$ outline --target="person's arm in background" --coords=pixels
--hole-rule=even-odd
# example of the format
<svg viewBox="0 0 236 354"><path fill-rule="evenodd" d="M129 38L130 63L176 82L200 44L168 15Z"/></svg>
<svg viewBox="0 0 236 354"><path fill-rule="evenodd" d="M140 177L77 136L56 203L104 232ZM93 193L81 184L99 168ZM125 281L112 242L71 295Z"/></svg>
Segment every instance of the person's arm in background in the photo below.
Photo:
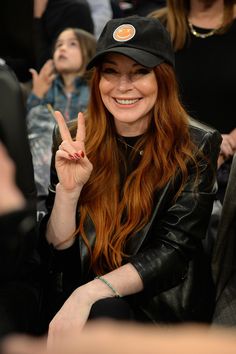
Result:
<svg viewBox="0 0 236 354"><path fill-rule="evenodd" d="M32 208L36 209L36 186L35 188L32 160L29 143L27 136L26 117L26 110L24 98L19 82L11 68L6 65L0 65L0 137L16 166L16 183L22 192L27 201L31 203Z"/></svg>
<svg viewBox="0 0 236 354"><path fill-rule="evenodd" d="M142 325L123 323L117 323L110 321L97 321L86 326L85 330L79 333L71 333L59 347L49 354L95 354L120 354L122 350L122 354L142 354L146 353L151 354L187 354L191 353L196 354L235 354L236 348L235 330L232 328L211 328L204 325L174 325L166 327L160 326ZM2 354L47 354L45 338L37 338L22 336L14 336L5 340L2 346Z"/></svg>
<svg viewBox="0 0 236 354"><path fill-rule="evenodd" d="M53 61L54 60L50 59L45 62L45 63L41 69L38 73L35 69L31 68L30 71L32 75L32 89L27 98L27 110L28 112L34 107L44 103L44 99L51 87L56 75L54 67Z"/></svg>
<svg viewBox="0 0 236 354"><path fill-rule="evenodd" d="M17 274L21 274L21 267L25 260L23 256L26 256L29 249L35 242L35 219L34 212L28 208L27 203L22 193L15 183L15 166L2 143L0 143L0 225L0 280L8 280L14 278Z"/></svg>
<svg viewBox="0 0 236 354"><path fill-rule="evenodd" d="M47 8L49 0L34 0L33 25L34 54L35 58L35 67L29 69L32 76L32 88L27 98L27 112L32 108L41 104L44 97L50 88L53 80L55 78L53 62L51 59L51 45L48 38L45 30L45 26L43 20L43 16Z"/></svg>
<svg viewBox="0 0 236 354"><path fill-rule="evenodd" d="M46 9L48 2L48 0L34 0L34 17L37 18L41 18Z"/></svg>
<svg viewBox="0 0 236 354"><path fill-rule="evenodd" d="M33 26L34 51L35 61L35 68L38 72L42 67L43 65L50 57L51 52L50 47L49 40L46 33L45 28L43 21L43 16L45 12L48 5L48 0L34 0Z"/></svg>
<svg viewBox="0 0 236 354"><path fill-rule="evenodd" d="M8 155L6 149L0 141L0 172L1 170L0 179L0 215L3 215L7 213L22 209L24 208L26 203L23 195L15 183L15 167L13 162Z"/></svg>
<svg viewBox="0 0 236 354"><path fill-rule="evenodd" d="M89 323L82 332L72 334L73 340L66 339L66 344L62 347L66 348L66 354L80 354L84 353L89 354L120 354L122 350L122 354L187 354L191 353L196 354L235 354L236 348L235 329L211 328L207 326L199 324L195 324L159 326L124 323L100 320ZM59 349L56 354L61 354Z"/></svg>
<svg viewBox="0 0 236 354"><path fill-rule="evenodd" d="M222 136L223 140L222 140L220 152L218 160L218 168L227 160L231 158L234 154L236 151L236 128L235 128L228 134L222 134Z"/></svg>

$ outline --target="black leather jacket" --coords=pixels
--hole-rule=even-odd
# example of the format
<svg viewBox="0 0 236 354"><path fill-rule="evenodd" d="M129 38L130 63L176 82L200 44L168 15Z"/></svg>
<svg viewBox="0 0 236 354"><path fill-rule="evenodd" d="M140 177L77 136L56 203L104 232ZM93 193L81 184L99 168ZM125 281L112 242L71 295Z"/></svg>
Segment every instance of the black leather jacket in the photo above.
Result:
<svg viewBox="0 0 236 354"><path fill-rule="evenodd" d="M164 322L197 321L209 321L212 311L214 291L211 276L209 261L205 255L202 245L202 241L205 237L216 191L216 178L215 173L221 140L221 136L217 131L191 119L190 124L190 133L193 141L208 158L209 163L204 159L199 178L199 189L196 193L194 186L196 174L189 166L189 177L178 199L173 203L176 187L179 182L178 177L171 181L158 193L154 210L149 223L128 242L127 251L130 256L129 260L137 270L144 283L144 289L141 293L128 297L135 310L144 312L149 320L157 323ZM44 239L44 246L40 248L44 258L48 262L51 274L58 272L58 266L60 270L60 280L68 271L69 277L73 273L76 278L80 278L80 282L74 282L74 287L91 279L88 274L89 256L87 248L80 238L77 238L73 246L69 249L62 251L49 250ZM91 244L93 244L95 237L95 230L91 221L86 224L86 233ZM54 189L53 184L49 190L49 200L54 201ZM62 263L64 258L70 264L63 268ZM62 282L60 282L60 292L66 291ZM42 226L40 231L44 233L44 227ZM47 216L42 225L47 221Z"/></svg>

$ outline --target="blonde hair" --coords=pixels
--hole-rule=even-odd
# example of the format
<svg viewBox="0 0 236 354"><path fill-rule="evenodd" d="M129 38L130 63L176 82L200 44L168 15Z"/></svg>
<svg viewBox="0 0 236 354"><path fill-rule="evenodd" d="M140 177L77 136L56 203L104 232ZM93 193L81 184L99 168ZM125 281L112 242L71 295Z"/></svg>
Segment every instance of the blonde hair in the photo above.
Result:
<svg viewBox="0 0 236 354"><path fill-rule="evenodd" d="M190 161L196 165L195 156L195 148L190 139L189 132L189 122L187 114L179 101L176 79L173 69L170 65L163 63L154 69L158 84L158 99L153 109L153 116L148 130L137 144L137 148L142 146L143 155L138 166L127 178L123 184L120 180L120 167L125 163L118 148L114 119L104 106L99 92L100 68L95 68L92 75L91 96L86 115L86 153L93 166L93 173L81 193L79 203L80 218L78 227L72 238L80 234L89 250L91 258L91 266L95 273L100 274L120 266L125 256L125 245L128 239L133 236L149 222L153 210L155 193L165 186L172 177L179 173L181 177L178 190L175 197L177 198L188 176L187 165ZM96 233L95 246L91 250L85 229L88 219L92 220ZM72 135L76 135L76 125L71 129Z"/></svg>
<svg viewBox="0 0 236 354"><path fill-rule="evenodd" d="M190 0L167 0L167 6L159 10L153 11L147 16L157 18L165 25L170 34L175 51L182 49L186 41L189 36L188 15L190 8ZM216 33L220 34L224 33L231 24L233 20L234 16L234 6L235 0L224 0L224 11L223 22L220 30Z"/></svg>

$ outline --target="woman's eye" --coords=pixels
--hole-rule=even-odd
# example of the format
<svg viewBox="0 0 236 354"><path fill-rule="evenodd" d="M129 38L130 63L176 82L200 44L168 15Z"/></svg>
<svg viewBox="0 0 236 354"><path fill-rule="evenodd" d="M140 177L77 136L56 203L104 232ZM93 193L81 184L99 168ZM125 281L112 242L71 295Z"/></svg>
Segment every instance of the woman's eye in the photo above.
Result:
<svg viewBox="0 0 236 354"><path fill-rule="evenodd" d="M116 74L117 73L115 69L111 68L103 68L102 71L104 74Z"/></svg>
<svg viewBox="0 0 236 354"><path fill-rule="evenodd" d="M151 70L150 70L146 68L142 68L138 69L135 73L135 74L140 75L145 75L149 74Z"/></svg>

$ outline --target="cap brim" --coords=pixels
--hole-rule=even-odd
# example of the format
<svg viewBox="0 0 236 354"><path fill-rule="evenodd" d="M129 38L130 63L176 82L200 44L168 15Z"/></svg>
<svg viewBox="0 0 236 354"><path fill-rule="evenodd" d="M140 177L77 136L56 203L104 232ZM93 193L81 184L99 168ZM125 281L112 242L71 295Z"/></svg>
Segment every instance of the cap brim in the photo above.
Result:
<svg viewBox="0 0 236 354"><path fill-rule="evenodd" d="M154 55L150 53L139 49L128 47L114 47L97 53L89 63L88 62L87 69L89 70L93 67L98 65L101 60L104 56L105 55L109 53L115 53L122 54L134 60L138 63L142 65L147 67L152 68L164 62L164 59L161 58Z"/></svg>

